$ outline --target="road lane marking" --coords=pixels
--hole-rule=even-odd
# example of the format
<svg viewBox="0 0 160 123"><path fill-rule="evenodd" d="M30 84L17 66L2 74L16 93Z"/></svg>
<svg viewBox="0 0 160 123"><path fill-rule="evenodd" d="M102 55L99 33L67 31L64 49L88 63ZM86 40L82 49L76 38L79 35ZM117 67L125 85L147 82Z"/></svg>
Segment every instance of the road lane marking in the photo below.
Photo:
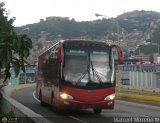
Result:
<svg viewBox="0 0 160 123"><path fill-rule="evenodd" d="M34 99L38 101L39 103L40 101L35 95L36 89L33 93L33 95Z"/></svg>
<svg viewBox="0 0 160 123"><path fill-rule="evenodd" d="M69 115L68 117L69 117L75 120L85 123L90 123L86 121L85 121L73 116Z"/></svg>
<svg viewBox="0 0 160 123"><path fill-rule="evenodd" d="M140 117L148 117L150 116L144 115L140 115Z"/></svg>

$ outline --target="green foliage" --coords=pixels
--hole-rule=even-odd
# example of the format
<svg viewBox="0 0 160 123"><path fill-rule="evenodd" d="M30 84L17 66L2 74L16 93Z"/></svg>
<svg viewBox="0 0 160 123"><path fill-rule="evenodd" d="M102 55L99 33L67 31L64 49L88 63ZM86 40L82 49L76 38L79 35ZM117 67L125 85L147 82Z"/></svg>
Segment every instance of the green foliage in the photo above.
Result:
<svg viewBox="0 0 160 123"><path fill-rule="evenodd" d="M4 81L11 76L9 71L11 66L15 67L15 71L16 75L17 76L21 68L24 72L25 71L25 67L24 66L26 62L27 64L26 60L29 55L29 51L32 47L32 41L26 34L22 34L18 35L14 30L12 24L14 20L14 19L7 20L7 16L4 16L5 12L6 12L3 6L4 6L4 3L0 2L0 57L0 79L2 76L2 72L5 76L5 77Z"/></svg>
<svg viewBox="0 0 160 123"><path fill-rule="evenodd" d="M7 120L7 123L11 122L18 123L19 123L19 118L15 117L14 113L11 111L5 114L0 114L1 121L2 120Z"/></svg>
<svg viewBox="0 0 160 123"><path fill-rule="evenodd" d="M6 20L9 18L7 16L3 16L8 14L5 9L4 6L5 4L2 2L0 2L0 32L3 32L1 31L5 32L9 32L13 30L13 28L12 24L15 18L12 18L8 20L10 21Z"/></svg>
<svg viewBox="0 0 160 123"><path fill-rule="evenodd" d="M142 52L146 54L153 54L159 52L158 50L160 49L160 45L158 48L158 45L142 45L144 46L140 46L136 51L136 54L139 54L139 52Z"/></svg>
<svg viewBox="0 0 160 123"><path fill-rule="evenodd" d="M157 27L153 33L152 37L151 38L152 42L157 42L155 43L160 42L160 28L158 28ZM160 25L158 26L160 27Z"/></svg>
<svg viewBox="0 0 160 123"><path fill-rule="evenodd" d="M38 46L38 49L42 49L43 47L44 46L40 43L35 44Z"/></svg>
<svg viewBox="0 0 160 123"><path fill-rule="evenodd" d="M118 36L114 34L110 34L108 37L109 40L116 41L118 40Z"/></svg>

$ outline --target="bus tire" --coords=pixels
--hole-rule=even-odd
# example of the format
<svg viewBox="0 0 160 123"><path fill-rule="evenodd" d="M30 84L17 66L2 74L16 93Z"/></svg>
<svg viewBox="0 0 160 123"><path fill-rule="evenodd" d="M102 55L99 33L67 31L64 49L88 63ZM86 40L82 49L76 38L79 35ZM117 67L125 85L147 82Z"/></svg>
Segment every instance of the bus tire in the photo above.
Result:
<svg viewBox="0 0 160 123"><path fill-rule="evenodd" d="M62 114L62 110L59 108L52 105L52 109L55 113L60 114Z"/></svg>
<svg viewBox="0 0 160 123"><path fill-rule="evenodd" d="M103 109L98 108L96 108L94 109L93 110L95 114L100 114L102 110Z"/></svg>
<svg viewBox="0 0 160 123"><path fill-rule="evenodd" d="M54 92L52 92L51 95L51 105L55 105L53 104L54 102L53 103L54 96Z"/></svg>
<svg viewBox="0 0 160 123"><path fill-rule="evenodd" d="M45 104L46 103L42 101L42 94L40 90L39 94L39 98L41 106L44 106Z"/></svg>

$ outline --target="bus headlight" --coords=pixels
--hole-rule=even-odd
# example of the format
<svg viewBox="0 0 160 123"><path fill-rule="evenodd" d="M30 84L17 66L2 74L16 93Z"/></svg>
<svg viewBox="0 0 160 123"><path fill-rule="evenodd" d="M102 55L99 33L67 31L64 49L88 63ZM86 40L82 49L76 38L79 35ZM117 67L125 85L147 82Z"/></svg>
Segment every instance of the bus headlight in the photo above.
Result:
<svg viewBox="0 0 160 123"><path fill-rule="evenodd" d="M110 95L108 95L107 98L106 96L104 100L111 100L115 99L115 93Z"/></svg>
<svg viewBox="0 0 160 123"><path fill-rule="evenodd" d="M74 98L70 95L65 93L61 93L60 96L62 99L72 99Z"/></svg>

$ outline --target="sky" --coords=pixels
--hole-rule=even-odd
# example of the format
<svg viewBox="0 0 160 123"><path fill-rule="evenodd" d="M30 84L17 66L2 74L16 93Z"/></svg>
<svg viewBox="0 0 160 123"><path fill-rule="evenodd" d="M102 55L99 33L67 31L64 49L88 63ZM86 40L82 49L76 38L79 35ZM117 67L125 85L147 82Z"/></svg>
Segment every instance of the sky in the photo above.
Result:
<svg viewBox="0 0 160 123"><path fill-rule="evenodd" d="M134 10L150 10L160 12L160 0L0 0L0 2L4 1L6 10L9 11L9 18L13 17L17 17L13 25L16 26L22 26L28 24L36 23L40 21L40 19L46 19L46 17L53 16L69 17L69 20L73 18L77 21L87 21L99 19L101 19L104 17L96 17L95 14L96 13L104 15L109 18L113 17L117 17L119 15L124 13L125 12L130 12Z"/></svg>

